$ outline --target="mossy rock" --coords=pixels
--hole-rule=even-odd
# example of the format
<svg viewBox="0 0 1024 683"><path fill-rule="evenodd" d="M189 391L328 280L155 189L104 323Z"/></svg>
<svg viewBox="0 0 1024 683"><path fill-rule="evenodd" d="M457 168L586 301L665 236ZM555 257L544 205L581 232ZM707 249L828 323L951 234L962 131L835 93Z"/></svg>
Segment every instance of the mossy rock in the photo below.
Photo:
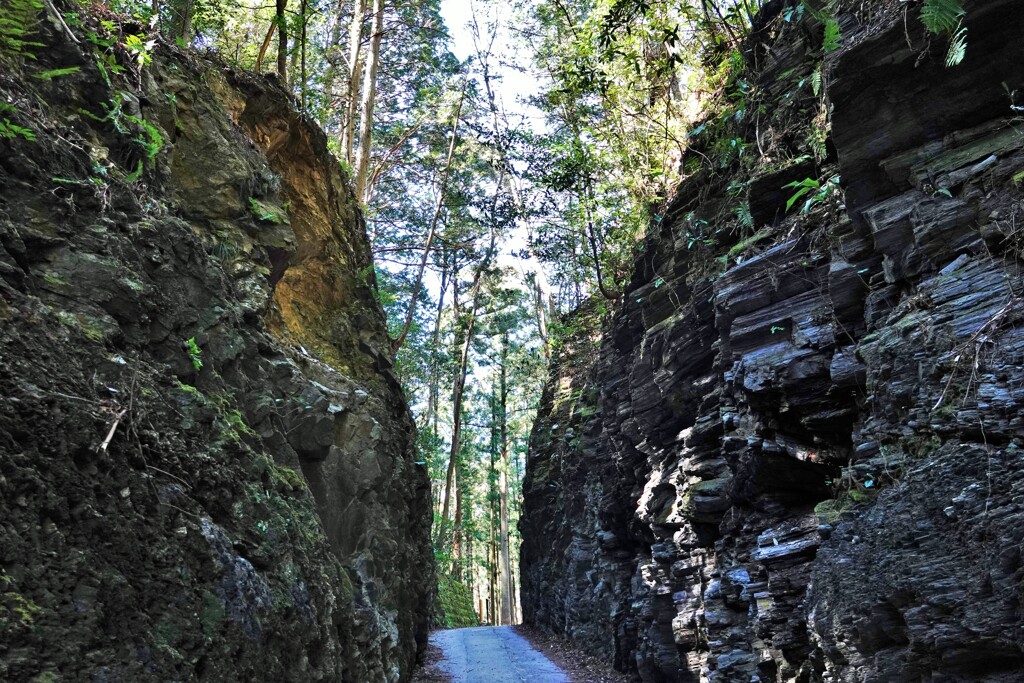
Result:
<svg viewBox="0 0 1024 683"><path fill-rule="evenodd" d="M473 607L472 591L469 587L447 575L439 573L438 578L438 596L435 619L437 624L447 628L456 628L478 626L479 621Z"/></svg>

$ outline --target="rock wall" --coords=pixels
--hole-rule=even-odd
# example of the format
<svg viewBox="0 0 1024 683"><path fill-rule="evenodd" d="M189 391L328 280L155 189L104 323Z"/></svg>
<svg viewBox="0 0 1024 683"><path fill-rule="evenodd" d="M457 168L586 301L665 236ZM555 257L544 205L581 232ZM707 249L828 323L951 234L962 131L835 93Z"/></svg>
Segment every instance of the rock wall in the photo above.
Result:
<svg viewBox="0 0 1024 683"><path fill-rule="evenodd" d="M5 53L0 80L7 118L35 133L0 140L0 679L7 681L406 681L426 635L433 578L428 473L414 462L414 424L392 367L383 314L374 299L369 245L355 198L320 129L302 118L275 79L228 72L212 61L158 42L144 59L127 49L125 36L144 31L111 16L98 17L75 6L78 18L67 31L45 10L39 16L37 61ZM62 76L37 78L51 69L71 69Z"/></svg>
<svg viewBox="0 0 1024 683"><path fill-rule="evenodd" d="M811 15L798 22L768 21L746 52L757 87L748 111L764 112L744 140L774 156L790 139L792 162L753 169L735 162L727 173L703 169L684 182L652 229L620 308L599 336L570 338L556 360L531 440L523 517L523 599L525 619L565 635L647 681L1014 681L1024 675L1024 634L1020 612L1024 424L1020 416L1024 384L1020 231L1024 220L1024 133L1018 111L1024 95L1019 1L967 2L968 52L962 65L945 68L943 39L927 36L898 3L839 3L843 47L824 58L824 102L801 90L820 57L821 26ZM786 216L787 182L840 175L844 194ZM802 159L787 117L807 120L827 113L832 127L824 159ZM739 198L744 199L755 224L744 233L725 222Z"/></svg>

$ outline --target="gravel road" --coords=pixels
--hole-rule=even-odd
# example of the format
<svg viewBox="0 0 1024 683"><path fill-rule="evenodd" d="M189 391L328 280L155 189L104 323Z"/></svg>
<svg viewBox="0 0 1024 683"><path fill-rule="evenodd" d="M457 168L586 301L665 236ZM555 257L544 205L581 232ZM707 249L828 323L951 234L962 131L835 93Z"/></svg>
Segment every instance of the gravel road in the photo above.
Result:
<svg viewBox="0 0 1024 683"><path fill-rule="evenodd" d="M569 678L554 664L531 646L527 640L513 631L511 627L479 627L436 631L430 635L431 642L442 650L444 658L437 667L451 676L454 683L569 683Z"/></svg>

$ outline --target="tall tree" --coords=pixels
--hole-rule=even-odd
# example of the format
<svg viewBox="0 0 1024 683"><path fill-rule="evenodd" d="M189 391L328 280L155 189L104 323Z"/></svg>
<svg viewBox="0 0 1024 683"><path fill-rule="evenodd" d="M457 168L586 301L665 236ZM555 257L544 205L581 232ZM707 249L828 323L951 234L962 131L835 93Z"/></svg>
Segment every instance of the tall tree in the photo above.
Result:
<svg viewBox="0 0 1024 683"><path fill-rule="evenodd" d="M287 18L286 14L287 0L276 0L275 13L275 22L277 26L278 40L277 69L278 73L282 80L287 86L288 82L288 67L287 63L288 51Z"/></svg>
<svg viewBox="0 0 1024 683"><path fill-rule="evenodd" d="M355 123L357 116L360 89L362 30L366 9L366 0L355 0L353 12L350 25L348 62L349 74L348 86L346 94L346 112L343 121L339 148L344 159L350 163L353 161L353 146Z"/></svg>
<svg viewBox="0 0 1024 683"><path fill-rule="evenodd" d="M481 289L485 274L490 265L497 245L498 233L492 224L489 245L480 259L475 270L470 291L469 309L465 324L457 368L452 391L452 426L451 447L446 477L444 504L442 511L438 545L443 548L450 546L448 518L453 490L453 481L461 447L462 413L470 351L476 326L478 309L481 299ZM458 526L458 517L453 523Z"/></svg>
<svg viewBox="0 0 1024 683"><path fill-rule="evenodd" d="M512 572L511 567L509 537L509 483L508 479L509 453L507 411L508 393L507 374L509 342L509 332L505 329L501 334L499 368L499 390L498 394L499 408L497 415L499 422L498 428L500 449L500 463L498 468L499 488L500 580L499 578L501 607L500 620L501 625L513 624Z"/></svg>
<svg viewBox="0 0 1024 683"><path fill-rule="evenodd" d="M366 184L369 165L373 123L373 114L376 98L377 76L383 30L384 8L383 0L373 0L373 25L369 52L366 62L362 92L359 144L355 160L356 173L355 180L356 196L366 205L369 199L366 195Z"/></svg>

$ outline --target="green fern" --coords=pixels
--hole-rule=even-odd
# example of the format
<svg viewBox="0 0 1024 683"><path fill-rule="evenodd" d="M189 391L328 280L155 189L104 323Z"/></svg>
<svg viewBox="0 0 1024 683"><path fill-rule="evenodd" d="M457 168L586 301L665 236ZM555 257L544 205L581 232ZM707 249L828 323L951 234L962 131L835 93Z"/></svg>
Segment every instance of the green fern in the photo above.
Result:
<svg viewBox="0 0 1024 683"><path fill-rule="evenodd" d="M42 43L32 40L38 20L38 16L43 8L42 0L5 0L5 6L0 15L0 58L7 56L19 56L34 59L35 55L28 48L43 47Z"/></svg>
<svg viewBox="0 0 1024 683"><path fill-rule="evenodd" d="M80 72L80 67L76 66L71 67L60 68L46 71L35 75L35 78L43 80L51 80L58 77L74 74Z"/></svg>
<svg viewBox="0 0 1024 683"><path fill-rule="evenodd" d="M36 141L36 136L32 130L13 123L8 119L2 118L0 121L0 138L10 138L21 137L29 141Z"/></svg>
<svg viewBox="0 0 1024 683"><path fill-rule="evenodd" d="M824 28L824 32L822 48L825 53L832 53L840 47L841 37L841 31L838 22L835 18L828 18L825 23Z"/></svg>
<svg viewBox="0 0 1024 683"><path fill-rule="evenodd" d="M140 158L137 163L136 169L125 177L125 183L132 184L136 182L141 179L143 173L144 167L143 162Z"/></svg>
<svg viewBox="0 0 1024 683"><path fill-rule="evenodd" d="M754 219L747 203L743 202L738 206L733 209L733 213L735 214L743 228L750 229L754 228Z"/></svg>
<svg viewBox="0 0 1024 683"><path fill-rule="evenodd" d="M928 30L936 34L951 34L955 31L966 12L962 4L962 0L924 0L920 15L921 21Z"/></svg>
<svg viewBox="0 0 1024 683"><path fill-rule="evenodd" d="M955 66L961 63L965 57L967 46L967 28L963 26L963 19L966 13L963 4L963 0L924 0L920 15L921 21L927 30L937 35L948 35L950 40L945 60L947 68Z"/></svg>
<svg viewBox="0 0 1024 683"><path fill-rule="evenodd" d="M143 130L141 135L132 139L139 145L143 148L147 159L151 160L157 155L164 145L164 141L162 136L157 128L143 118L127 114L123 114L123 118L127 121L136 125Z"/></svg>
<svg viewBox="0 0 1024 683"><path fill-rule="evenodd" d="M1 115L9 113L16 113L17 111L14 106L6 103L0 102L0 138L10 138L21 137L29 141L35 141L36 137L34 133L31 129L18 125L10 121L10 119Z"/></svg>

